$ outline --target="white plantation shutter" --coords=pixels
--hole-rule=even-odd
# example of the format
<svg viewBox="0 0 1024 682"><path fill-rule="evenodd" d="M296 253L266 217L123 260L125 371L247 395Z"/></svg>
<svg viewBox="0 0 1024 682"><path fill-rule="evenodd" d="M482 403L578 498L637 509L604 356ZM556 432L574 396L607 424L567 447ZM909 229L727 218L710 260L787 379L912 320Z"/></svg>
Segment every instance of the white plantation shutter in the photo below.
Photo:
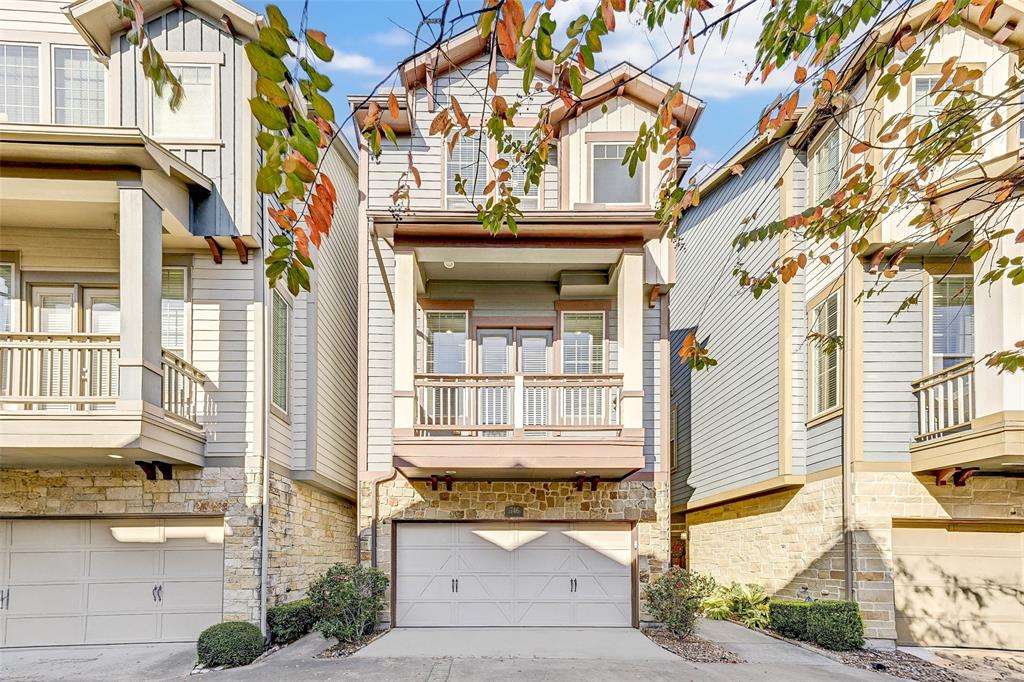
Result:
<svg viewBox="0 0 1024 682"><path fill-rule="evenodd" d="M537 185L532 185L527 193L523 193L526 177L525 169L521 162L517 163L512 152L499 153L499 157L509 162L510 166L506 169L513 176L509 182L514 195L521 200L519 205L520 209L527 210L539 208L539 189ZM530 137L530 131L523 129L513 129L508 131L511 137L518 142L525 143Z"/></svg>
<svg viewBox="0 0 1024 682"><path fill-rule="evenodd" d="M505 331L481 332L478 339L480 360L480 374L510 374L510 352L512 341L511 332ZM494 425L511 424L511 389L507 387L486 387L480 389L478 395L479 424ZM491 431L482 435L505 435L504 433Z"/></svg>
<svg viewBox="0 0 1024 682"><path fill-rule="evenodd" d="M835 192L839 185L840 177L840 139L838 131L832 131L813 155L813 169L815 188L815 200L817 204Z"/></svg>
<svg viewBox="0 0 1024 682"><path fill-rule="evenodd" d="M271 372L272 376L271 395L272 404L284 412L288 411L289 385L289 356L290 330L289 307L283 296L276 291L272 291L271 328Z"/></svg>
<svg viewBox="0 0 1024 682"><path fill-rule="evenodd" d="M812 340L812 378L813 414L820 414L837 406L839 399L839 348L820 337L833 339L839 336L839 292L830 295L812 310L812 328L817 337Z"/></svg>
<svg viewBox="0 0 1024 682"><path fill-rule="evenodd" d="M562 371L568 374L599 374L604 372L604 338L605 320L603 312L564 312L562 323Z"/></svg>
<svg viewBox="0 0 1024 682"><path fill-rule="evenodd" d="M185 316L186 284L186 272L184 267L164 267L162 273L161 310L161 344L164 349L184 358L185 354L186 321Z"/></svg>
<svg viewBox="0 0 1024 682"><path fill-rule="evenodd" d="M932 372L948 368L972 358L974 354L974 328L973 277L948 275L932 284Z"/></svg>
<svg viewBox="0 0 1024 682"><path fill-rule="evenodd" d="M89 325L88 334L116 335L120 333L120 312L119 299L116 294L92 297L89 309Z"/></svg>
<svg viewBox="0 0 1024 682"><path fill-rule="evenodd" d="M88 353L88 380L86 386L86 394L93 397L117 397L119 384L119 354L116 350L94 349ZM120 331L120 311L119 296L116 291L100 292L94 290L86 292L88 333L107 335L118 335ZM102 409L112 409L114 405L101 405Z"/></svg>
<svg viewBox="0 0 1024 682"><path fill-rule="evenodd" d="M467 199L480 198L488 181L488 139L479 132L474 137L460 137L448 155L446 166L446 195L448 208L467 208ZM460 195L456 190L456 178L457 174L464 181L466 197Z"/></svg>
<svg viewBox="0 0 1024 682"><path fill-rule="evenodd" d="M74 331L73 308L73 296L71 292L51 293L38 292L35 297L36 319L36 330L40 332L59 334L69 334ZM39 351L38 380L40 395L47 397L60 397L70 395L71 381L71 351L64 349L46 349ZM42 408L47 410L64 411L69 410L69 405L52 404Z"/></svg>
<svg viewBox="0 0 1024 682"><path fill-rule="evenodd" d="M69 334L73 332L73 302L71 293L62 293L58 294L40 294L37 299L38 331L52 333L62 333Z"/></svg>
<svg viewBox="0 0 1024 682"><path fill-rule="evenodd" d="M519 344L520 362L520 371L524 374L547 374L551 372L551 333L544 331L534 331L530 332L520 332ZM525 387L523 403L524 415L523 424L529 426L537 426L549 423L550 400L549 389L542 387ZM546 432L528 431L526 435L545 436Z"/></svg>
<svg viewBox="0 0 1024 682"><path fill-rule="evenodd" d="M14 267L12 263L0 263L0 332L8 332L12 330L13 320L13 296L14 274Z"/></svg>

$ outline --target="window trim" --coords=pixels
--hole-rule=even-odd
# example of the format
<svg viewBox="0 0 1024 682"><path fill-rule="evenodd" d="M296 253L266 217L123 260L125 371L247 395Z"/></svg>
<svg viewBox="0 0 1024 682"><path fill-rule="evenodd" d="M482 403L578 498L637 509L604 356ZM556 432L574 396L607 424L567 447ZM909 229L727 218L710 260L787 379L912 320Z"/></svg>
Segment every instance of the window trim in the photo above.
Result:
<svg viewBox="0 0 1024 682"><path fill-rule="evenodd" d="M442 186L440 207L445 210L470 210L463 208L449 208L449 200L470 201L467 197L456 194L448 195L448 178L447 174L451 152L446 142L442 140L441 169L441 178ZM484 187L495 178L492 165L499 157L495 140L488 138L485 144L485 152L487 159L487 165L483 179ZM540 182L536 185L537 197L537 208L521 208L524 212L545 210L545 173L541 173ZM532 130L530 126L514 124L506 127L506 131L517 130ZM487 199L487 194L475 198L480 200ZM520 199L524 199L524 195L517 195ZM477 135L483 134L478 131Z"/></svg>
<svg viewBox="0 0 1024 682"><path fill-rule="evenodd" d="M270 331L268 342L270 352L269 403L270 412L287 423L290 423L289 411L292 395L292 348L293 314L292 303L275 287L271 292L270 314L271 318ZM285 306L286 331L285 338L285 399L286 405L282 407L275 402L274 395L274 364L273 317L274 313L273 309L275 297Z"/></svg>
<svg viewBox="0 0 1024 682"><path fill-rule="evenodd" d="M825 195L819 196L817 164L817 155L828 144L830 139L835 138L837 147L838 167L836 171L837 181L837 188L842 185L843 163L843 141L840 129L835 127L821 132L809 147L807 152L808 168L808 188L812 206L816 206L828 197Z"/></svg>
<svg viewBox="0 0 1024 682"><path fill-rule="evenodd" d="M464 374L470 374L475 373L476 369L475 359L477 350L475 341L471 334L471 307L460 307L458 302L452 302L457 304L451 307L437 306L421 307L423 323L422 332L417 331L417 337L423 341L422 350L417 346L417 366L421 374L434 374L427 371L427 361L426 346L428 340L427 315L433 313L460 313L464 315L466 320L466 337L464 351Z"/></svg>
<svg viewBox="0 0 1024 682"><path fill-rule="evenodd" d="M586 198L588 202L585 206L589 209L630 210L646 209L650 207L648 168L648 162L650 158L641 162L643 168L637 168L641 178L641 202L598 202L594 196L595 150L596 145L628 145L635 141L635 134L625 139L617 139L621 136L617 132L599 136L590 133L585 141L587 158Z"/></svg>
<svg viewBox="0 0 1024 682"><path fill-rule="evenodd" d="M934 366L934 303L935 285L940 279L957 278L968 279L972 281L972 287L976 284L973 270L969 264L960 263L958 267L937 267L927 264L924 269L925 287L927 294L923 297L924 305L924 330L925 336L923 346L923 376L929 376L943 370ZM974 353L978 353L976 347Z"/></svg>
<svg viewBox="0 0 1024 682"><path fill-rule="evenodd" d="M49 92L52 88L52 79L50 75L50 70L46 61L49 57L50 52L46 48L48 41L42 38L38 40L18 39L0 39L0 46L12 45L37 48L37 101L38 121L26 123L45 124L53 122L53 118L45 119L52 97Z"/></svg>
<svg viewBox="0 0 1024 682"><path fill-rule="evenodd" d="M807 366L807 413L806 426L809 427L829 420L842 413L844 403L843 399L844 379L843 372L845 348L841 347L836 350L837 361L836 368L836 404L819 411L815 409L817 395L815 367L816 344L807 339ZM816 318L815 311L833 297L837 298L837 332L840 337L844 336L843 314L844 310L842 279L840 278L809 299L806 310L807 320L807 334L811 333Z"/></svg>
<svg viewBox="0 0 1024 682"><path fill-rule="evenodd" d="M555 371L559 374L565 374L564 342L565 334L565 314L601 314L603 323L603 333L601 353L602 361L602 367L600 372L593 372L592 375L601 375L610 373L608 352L609 344L609 321L608 308L603 305L606 301L597 301L602 305L594 306L576 307L558 310L557 324L553 345L557 343L556 354L557 366ZM589 376L575 374L572 376ZM589 303L588 300L581 303Z"/></svg>
<svg viewBox="0 0 1024 682"><path fill-rule="evenodd" d="M102 127L107 125L110 119L110 77L109 70L96 60L92 52L87 46L54 41L50 43L48 52L49 62L48 74L49 82L48 92L49 100L49 120L54 125L73 126ZM56 49L76 49L85 51L99 64L103 79L103 93L102 122L98 124L85 124L57 123L56 118L56 81L55 74L56 64L55 53Z"/></svg>
<svg viewBox="0 0 1024 682"><path fill-rule="evenodd" d="M9 305L9 324L8 331L3 333L17 333L21 327L21 308L20 281L17 254L0 251L0 266L10 265L12 274L11 279L11 287Z"/></svg>
<svg viewBox="0 0 1024 682"><path fill-rule="evenodd" d="M224 54L220 52L205 53L201 52L170 52L163 55L168 67L185 66L208 67L212 72L213 100L213 136L208 138L204 137L190 138L162 137L155 133L154 104L156 93L151 83L147 81L146 88L147 93L144 104L146 119L145 129L153 139L163 145L174 145L190 147L224 146L221 118L221 67L224 63Z"/></svg>

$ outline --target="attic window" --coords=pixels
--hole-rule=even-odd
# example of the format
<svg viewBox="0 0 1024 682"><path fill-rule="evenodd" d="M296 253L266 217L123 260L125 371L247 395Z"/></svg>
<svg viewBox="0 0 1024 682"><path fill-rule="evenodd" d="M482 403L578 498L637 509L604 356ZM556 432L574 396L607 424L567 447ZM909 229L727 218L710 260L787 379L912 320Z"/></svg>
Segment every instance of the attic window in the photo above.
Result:
<svg viewBox="0 0 1024 682"><path fill-rule="evenodd" d="M151 87L152 136L161 140L184 141L214 141L217 137L217 123L218 110L216 92L216 81L214 65L208 64L180 64L169 66L181 83L185 92L184 99L178 111L173 111L170 106L170 89L165 87L160 97Z"/></svg>

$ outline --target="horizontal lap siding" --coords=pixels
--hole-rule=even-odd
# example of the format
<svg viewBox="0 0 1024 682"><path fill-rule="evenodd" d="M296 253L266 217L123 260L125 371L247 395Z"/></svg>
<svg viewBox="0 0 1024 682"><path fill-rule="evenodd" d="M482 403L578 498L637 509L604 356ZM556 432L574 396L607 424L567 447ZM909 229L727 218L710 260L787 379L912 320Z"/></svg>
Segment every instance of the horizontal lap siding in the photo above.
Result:
<svg viewBox="0 0 1024 682"><path fill-rule="evenodd" d="M919 303L893 317L906 297L920 295L924 280L920 264L904 262L898 275L893 279L877 278L866 272L864 276L864 290L875 289L876 293L863 299L864 337L863 371L864 375L864 459L876 461L909 461L909 447L917 431L917 402L911 390L911 382L923 376L924 350L923 308Z"/></svg>
<svg viewBox="0 0 1024 682"><path fill-rule="evenodd" d="M677 234L677 285L671 292L672 368L672 402L677 405L678 466L673 475L673 504L678 504L727 491L770 478L779 474L779 293L776 287L757 300L739 287L732 271L738 257L731 244L744 219L756 212L758 224L776 219L779 214L779 195L774 185L778 176L780 145L776 144L749 163L743 175L731 178L702 199L699 206L685 213ZM678 366L677 351L688 329L697 327L697 339L708 344L709 353L719 361L717 366L694 373ZM739 255L746 270L761 272L778 256L778 243L773 241L745 248Z"/></svg>
<svg viewBox="0 0 1024 682"><path fill-rule="evenodd" d="M659 469L662 437L661 424L662 408L661 403L661 370L662 366L661 349L661 308L664 298L658 298L654 308L645 308L643 318L643 373L644 397L643 418L645 439L644 444L645 465L647 472Z"/></svg>
<svg viewBox="0 0 1024 682"><path fill-rule="evenodd" d="M117 233L112 230L93 229L25 228L4 224L0 228L0 249L18 252L20 260L19 266L21 270L51 270L78 272L117 272L119 268L119 243ZM59 245L58 249L53 248L55 244Z"/></svg>
<svg viewBox="0 0 1024 682"><path fill-rule="evenodd" d="M70 43L78 44L82 42L74 28L61 11L63 7L69 4L69 0L3 0L0 4L0 27L6 30L15 31L30 31L66 34Z"/></svg>
<svg viewBox="0 0 1024 682"><path fill-rule="evenodd" d="M371 242L368 252L368 331L367 464L369 470L385 470L392 465L394 400L393 395L394 330L394 313L384 282L393 283L395 261L393 252L387 242L368 237ZM374 251L373 243L377 244L384 267L382 271Z"/></svg>
<svg viewBox="0 0 1024 682"><path fill-rule="evenodd" d="M791 380L787 388L791 414L791 448L792 474L803 474L806 469L807 435L806 427L807 407L807 364L806 343L807 329L806 306L806 274L802 270L790 283L790 342L789 352L791 371ZM796 212L804 210L807 204L807 175L806 154L802 152L794 156L792 174L792 210Z"/></svg>
<svg viewBox="0 0 1024 682"><path fill-rule="evenodd" d="M807 443L806 470L808 474L842 465L842 431L843 417L839 415L827 421L815 424L807 429Z"/></svg>

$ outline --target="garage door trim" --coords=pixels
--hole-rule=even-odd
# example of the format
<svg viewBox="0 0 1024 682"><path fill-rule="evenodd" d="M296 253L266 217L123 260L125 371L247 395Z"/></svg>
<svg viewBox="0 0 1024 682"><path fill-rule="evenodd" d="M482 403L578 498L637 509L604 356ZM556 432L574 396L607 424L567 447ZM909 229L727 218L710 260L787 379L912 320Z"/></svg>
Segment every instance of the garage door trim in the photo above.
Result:
<svg viewBox="0 0 1024 682"><path fill-rule="evenodd" d="M390 621L393 627L400 626L396 621L397 597L397 565L398 525L498 523L505 522L522 522L546 524L578 524L619 523L629 526L631 554L631 624L633 628L639 628L639 600L638 531L636 521L612 519L531 519L527 518L517 519L498 518L492 519L421 519L393 520L391 524L390 545Z"/></svg>

